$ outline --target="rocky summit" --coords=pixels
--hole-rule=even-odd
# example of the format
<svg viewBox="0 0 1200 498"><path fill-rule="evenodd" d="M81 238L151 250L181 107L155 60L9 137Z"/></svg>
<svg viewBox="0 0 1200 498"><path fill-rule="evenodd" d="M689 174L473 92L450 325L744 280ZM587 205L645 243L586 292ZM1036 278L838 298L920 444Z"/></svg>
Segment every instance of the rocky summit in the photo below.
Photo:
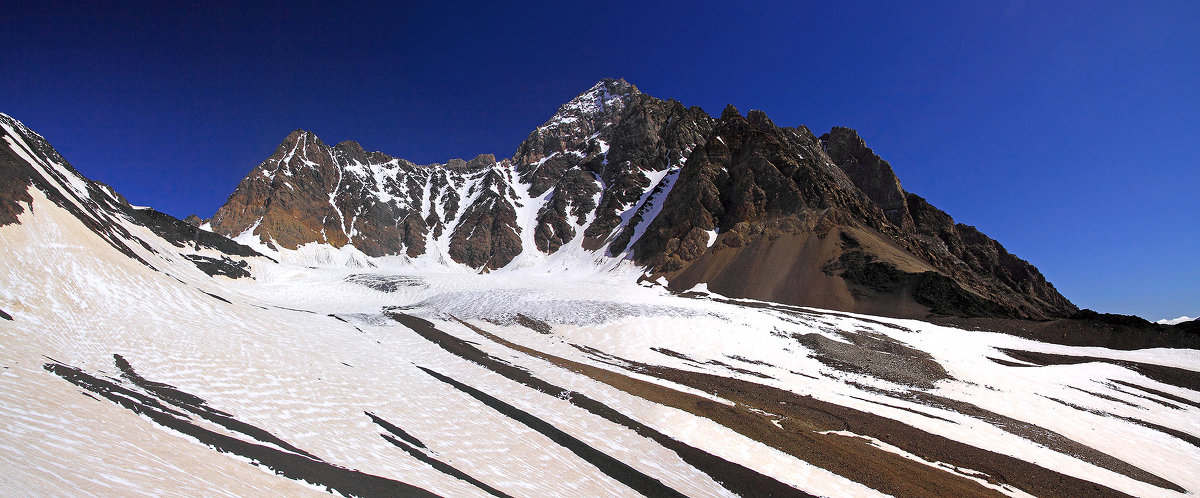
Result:
<svg viewBox="0 0 1200 498"><path fill-rule="evenodd" d="M1037 269L973 227L959 223L917 195L904 190L890 165L872 151L853 129L837 127L818 137L806 127L778 127L761 110L742 114L730 105L716 119L699 108L649 96L625 80L604 79L565 104L504 160L490 155L423 166L379 152L367 152L354 141L328 146L312 133L300 129L289 134L270 157L254 168L211 219L212 231L232 237L249 237L271 248L295 249L308 244L348 247L369 257L398 256L462 265L484 272L519 265L565 250L596 259L616 258L644 267L648 278L665 277L672 289L683 291L700 284L722 295L899 317L936 315L1035 318L1063 317L1078 311Z"/></svg>

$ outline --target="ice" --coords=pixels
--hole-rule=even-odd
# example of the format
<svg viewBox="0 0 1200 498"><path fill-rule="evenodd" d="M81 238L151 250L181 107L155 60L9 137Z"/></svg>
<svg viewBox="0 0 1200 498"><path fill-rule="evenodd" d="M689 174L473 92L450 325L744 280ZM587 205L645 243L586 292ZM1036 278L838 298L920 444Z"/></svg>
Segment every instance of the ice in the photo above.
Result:
<svg viewBox="0 0 1200 498"><path fill-rule="evenodd" d="M555 324L581 325L596 325L633 317L668 316L698 316L704 313L688 308L593 299L562 299L557 291L546 292L533 289L500 289L452 292L434 295L414 305L418 309L445 317L452 316L463 319L482 319L496 321L509 321L518 314Z"/></svg>

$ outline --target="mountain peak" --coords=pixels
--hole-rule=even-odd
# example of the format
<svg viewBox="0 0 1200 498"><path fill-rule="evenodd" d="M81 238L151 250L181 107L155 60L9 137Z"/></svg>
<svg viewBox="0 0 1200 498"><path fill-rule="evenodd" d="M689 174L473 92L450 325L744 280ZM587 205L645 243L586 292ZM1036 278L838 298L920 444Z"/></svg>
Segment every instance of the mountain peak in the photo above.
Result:
<svg viewBox="0 0 1200 498"><path fill-rule="evenodd" d="M830 132L822 135L819 139L822 148L828 156L851 180L855 185L883 210L888 219L898 227L913 227L914 223L907 204L907 195L889 163L881 158L870 149L854 129L843 127L833 127Z"/></svg>
<svg viewBox="0 0 1200 498"><path fill-rule="evenodd" d="M855 129L847 127L835 126L821 139L825 141L835 140L842 143L857 149L866 149L865 140L860 137Z"/></svg>
<svg viewBox="0 0 1200 498"><path fill-rule="evenodd" d="M722 113L721 118L723 120L728 119L732 119L741 116L737 108L731 104L727 104Z"/></svg>
<svg viewBox="0 0 1200 498"><path fill-rule="evenodd" d="M295 140L304 138L311 139L318 139L315 133L308 130L297 128L289 133L285 138L285 140Z"/></svg>
<svg viewBox="0 0 1200 498"><path fill-rule="evenodd" d="M93 492L98 482L109 494L162 493L198 482L206 494L282 493L313 488L346 495L544 495L579 488L579 494L790 496L852 493L982 495L996 490L1035 495L1130 495L1196 491L1200 456L1194 451L1196 323L1153 325L1140 318L1076 310L1033 268L982 234L912 196L915 224L898 228L836 171L882 164L834 140L829 149L845 160L835 167L810 132L769 128L765 114L753 112L717 126L707 114L639 95L618 118L520 175L513 162L488 155L419 167L378 152L361 157L321 145L307 131L294 134L286 156L270 158L248 175L210 223L131 206L109 187L78 175L52 148L0 117L0 217L22 215L0 229L1 399L22 416L5 418L6 431L23 435L20 444L5 446L6 487L69 495ZM553 424L580 418L592 435L629 435L621 444L590 445ZM675 270L647 271L646 258L628 259L630 243L670 257ZM673 439L673 428L701 425L738 437ZM426 465L408 466L359 454L357 441L370 441L389 460L412 456ZM260 416L263 398L283 407L306 407L300 416ZM799 480L784 460L806 463L820 478ZM640 420L648 406L674 411L671 420ZM45 479L46 469L73 469L62 479ZM530 181L548 180L546 193L533 192ZM1030 404L1053 409L1030 417ZM542 436L492 438L496 432ZM1011 321L1014 316L1069 319ZM551 456L531 466L528 454Z"/></svg>
<svg viewBox="0 0 1200 498"><path fill-rule="evenodd" d="M758 128L765 130L770 130L776 128L776 126L762 110L752 110L747 113L746 117L750 124Z"/></svg>
<svg viewBox="0 0 1200 498"><path fill-rule="evenodd" d="M630 105L647 100L638 98L642 93L633 85L622 79L602 79L585 91L563 104L551 118L532 132L527 140L520 145L514 157L518 163L536 162L553 154L571 151L581 153L589 146L586 142L597 137L598 133L615 125Z"/></svg>
<svg viewBox="0 0 1200 498"><path fill-rule="evenodd" d="M335 149L349 152L354 153L367 153L358 142L351 140L345 140L340 142L334 146Z"/></svg>
<svg viewBox="0 0 1200 498"><path fill-rule="evenodd" d="M637 87L622 79L602 79L585 91L561 106L555 116L569 123L571 118L586 118L609 114L624 108L630 97L641 94Z"/></svg>
<svg viewBox="0 0 1200 498"><path fill-rule="evenodd" d="M577 248L601 256L624 257L666 277L674 288L685 289L702 282L724 295L914 317L927 313L1034 317L1059 316L1075 310L1031 265L1008 254L995 242L904 191L889 164L874 153L851 128L837 128L819 138L804 128L780 128L760 109L743 114L730 104L716 121L702 110L645 95L624 79L602 79L560 107L546 123L531 132L509 160L486 155L420 167L379 152L364 153L359 144L347 140L330 149L307 130L292 131L276 153L245 179L210 224L216 232L237 237L251 228L260 241L292 250L309 243L352 247L371 257L398 255L458 263L474 269L499 269L522 257L518 267L540 259L579 239ZM744 262L762 260L796 269L785 278L757 273Z"/></svg>
<svg viewBox="0 0 1200 498"><path fill-rule="evenodd" d="M603 78L596 83L583 94L595 92L606 92L613 95L636 95L641 93L639 89L634 85L622 78Z"/></svg>
<svg viewBox="0 0 1200 498"><path fill-rule="evenodd" d="M36 140L46 140L41 135L27 127L26 125L19 120L11 116L4 113L0 113L0 123L4 123L13 128L15 132L24 134Z"/></svg>
<svg viewBox="0 0 1200 498"><path fill-rule="evenodd" d="M4 122L14 124L20 124L20 121L5 113L0 112L0 122Z"/></svg>
<svg viewBox="0 0 1200 498"><path fill-rule="evenodd" d="M313 132L302 129L296 129L287 134L277 147L274 155L278 156L285 155L292 151L298 147L302 149L309 144L324 145L318 137Z"/></svg>

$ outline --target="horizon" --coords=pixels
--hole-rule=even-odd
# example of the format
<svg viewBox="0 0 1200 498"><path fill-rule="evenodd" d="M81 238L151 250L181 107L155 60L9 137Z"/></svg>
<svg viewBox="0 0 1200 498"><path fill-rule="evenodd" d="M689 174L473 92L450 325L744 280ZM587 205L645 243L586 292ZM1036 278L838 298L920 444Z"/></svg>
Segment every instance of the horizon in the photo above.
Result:
<svg viewBox="0 0 1200 498"><path fill-rule="evenodd" d="M1079 307L1158 320L1200 314L1200 202L1193 192L1200 181L1200 96L1200 33L1200 6L1163 3L1129 6L1084 3L1036 6L1012 2L974 5L926 4L926 10L878 3L845 6L777 4L755 7L611 4L611 19L574 5L519 10L486 4L465 8L321 9L313 4L122 9L23 5L2 21L7 49L0 59L8 74L0 83L0 109L42 135L84 175L112 186L131 201L177 216L211 216L247 173L265 159L292 129L307 129L331 145L347 140L421 165L488 154L509 158L521 141L564 103L603 77L624 78L649 95L714 112L733 104L740 113L760 109L781 126L809 126L818 136L834 126L855 128L873 151L891 164L904 188L1000 242L1008 251L1036 266L1059 291Z"/></svg>

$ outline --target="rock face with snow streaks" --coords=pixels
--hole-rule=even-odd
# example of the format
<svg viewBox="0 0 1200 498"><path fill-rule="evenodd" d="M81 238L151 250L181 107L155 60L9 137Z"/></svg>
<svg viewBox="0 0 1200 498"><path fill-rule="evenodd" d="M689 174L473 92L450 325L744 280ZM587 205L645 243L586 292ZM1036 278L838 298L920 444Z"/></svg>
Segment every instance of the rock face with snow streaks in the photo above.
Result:
<svg viewBox="0 0 1200 498"><path fill-rule="evenodd" d="M996 242L903 189L891 166L868 148L854 130L838 127L819 137L805 127L778 127L760 110L742 115L730 105L717 120L698 108L649 96L624 80L605 79L560 107L549 121L535 129L510 158L497 161L492 155L421 166L346 142L329 148L310 132L297 131L288 136L271 157L254 169L212 219L212 230L231 237L250 233L266 244L291 249L311 243L353 247L369 256L402 255L411 258L426 256L487 272L513 264L524 254L534 258L558 252L568 245L595 258L627 259L669 280L677 291L702 283L725 295L896 316L956 315L1037 318L1068 315L1077 310L1032 265L1008 253Z"/></svg>

